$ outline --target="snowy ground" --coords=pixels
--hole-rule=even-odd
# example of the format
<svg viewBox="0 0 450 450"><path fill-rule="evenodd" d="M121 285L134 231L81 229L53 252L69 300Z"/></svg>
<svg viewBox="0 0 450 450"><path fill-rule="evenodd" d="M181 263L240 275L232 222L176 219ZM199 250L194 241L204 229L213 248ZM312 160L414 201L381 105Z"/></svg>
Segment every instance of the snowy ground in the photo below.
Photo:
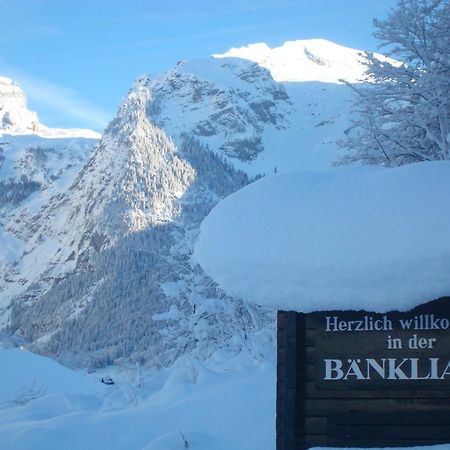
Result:
<svg viewBox="0 0 450 450"><path fill-rule="evenodd" d="M207 365L191 360L180 361L177 367L145 373L134 368L116 368L109 372L116 383L108 387L99 381L105 373L82 374L66 368L49 359L17 349L2 349L0 353L0 446L1 450L173 450L189 448L195 450L267 450L275 448L275 364L273 360L255 365L248 356L216 355Z"/></svg>

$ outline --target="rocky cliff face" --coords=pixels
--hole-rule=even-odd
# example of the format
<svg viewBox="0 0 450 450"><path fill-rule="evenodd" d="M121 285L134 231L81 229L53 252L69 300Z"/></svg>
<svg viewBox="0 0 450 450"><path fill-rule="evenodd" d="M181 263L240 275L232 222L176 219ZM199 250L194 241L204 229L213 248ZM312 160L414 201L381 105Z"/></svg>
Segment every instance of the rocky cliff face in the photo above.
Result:
<svg viewBox="0 0 450 450"><path fill-rule="evenodd" d="M152 89L152 98L148 105L148 113L152 120L177 139L182 134L186 133L200 139L212 149L229 157L245 162L254 161L263 150L262 135L267 128L281 129L287 126L292 104L283 86L274 82L269 72L257 65L241 59L229 58L221 60L213 59L202 61L179 63L175 69L158 80L141 80Z"/></svg>

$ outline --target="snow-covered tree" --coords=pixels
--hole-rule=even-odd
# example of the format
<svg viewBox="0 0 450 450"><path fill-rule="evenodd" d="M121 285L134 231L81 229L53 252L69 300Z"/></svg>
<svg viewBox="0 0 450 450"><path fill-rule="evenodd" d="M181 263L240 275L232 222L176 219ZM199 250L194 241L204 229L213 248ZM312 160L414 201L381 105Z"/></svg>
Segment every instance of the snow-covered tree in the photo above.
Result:
<svg viewBox="0 0 450 450"><path fill-rule="evenodd" d="M374 20L375 31L374 36L382 41L380 47L386 47L391 58L380 60L372 53L366 53L367 75L368 83L351 85L356 97L354 110L357 118L353 122L352 127L347 130L347 137L341 144L351 151L344 159L345 164L358 162L389 165L398 165L417 161L450 159L450 3L446 0L399 0L398 4L391 11L386 20Z"/></svg>

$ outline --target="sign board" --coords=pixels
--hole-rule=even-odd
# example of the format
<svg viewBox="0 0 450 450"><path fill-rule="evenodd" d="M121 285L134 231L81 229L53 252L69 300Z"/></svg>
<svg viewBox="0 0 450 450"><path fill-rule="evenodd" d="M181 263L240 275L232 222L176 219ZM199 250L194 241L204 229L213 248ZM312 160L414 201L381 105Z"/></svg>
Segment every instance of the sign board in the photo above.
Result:
<svg viewBox="0 0 450 450"><path fill-rule="evenodd" d="M334 311L306 314L279 311L278 316L277 411L277 450L299 450L315 447L396 447L450 443L450 296L422 305L406 313L394 312L380 314L361 311Z"/></svg>

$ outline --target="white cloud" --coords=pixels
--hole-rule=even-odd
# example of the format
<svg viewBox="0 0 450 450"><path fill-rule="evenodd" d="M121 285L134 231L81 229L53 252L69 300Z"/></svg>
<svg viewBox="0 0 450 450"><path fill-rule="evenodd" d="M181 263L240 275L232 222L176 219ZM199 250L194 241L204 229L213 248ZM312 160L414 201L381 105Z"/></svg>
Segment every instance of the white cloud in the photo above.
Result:
<svg viewBox="0 0 450 450"><path fill-rule="evenodd" d="M32 101L36 105L41 105L55 114L80 122L85 123L83 126L99 130L103 129L112 117L111 113L89 101L81 97L77 92L72 89L54 84L42 79L32 76L17 68L4 63L0 60L0 75L6 76L18 82L28 99Z"/></svg>

